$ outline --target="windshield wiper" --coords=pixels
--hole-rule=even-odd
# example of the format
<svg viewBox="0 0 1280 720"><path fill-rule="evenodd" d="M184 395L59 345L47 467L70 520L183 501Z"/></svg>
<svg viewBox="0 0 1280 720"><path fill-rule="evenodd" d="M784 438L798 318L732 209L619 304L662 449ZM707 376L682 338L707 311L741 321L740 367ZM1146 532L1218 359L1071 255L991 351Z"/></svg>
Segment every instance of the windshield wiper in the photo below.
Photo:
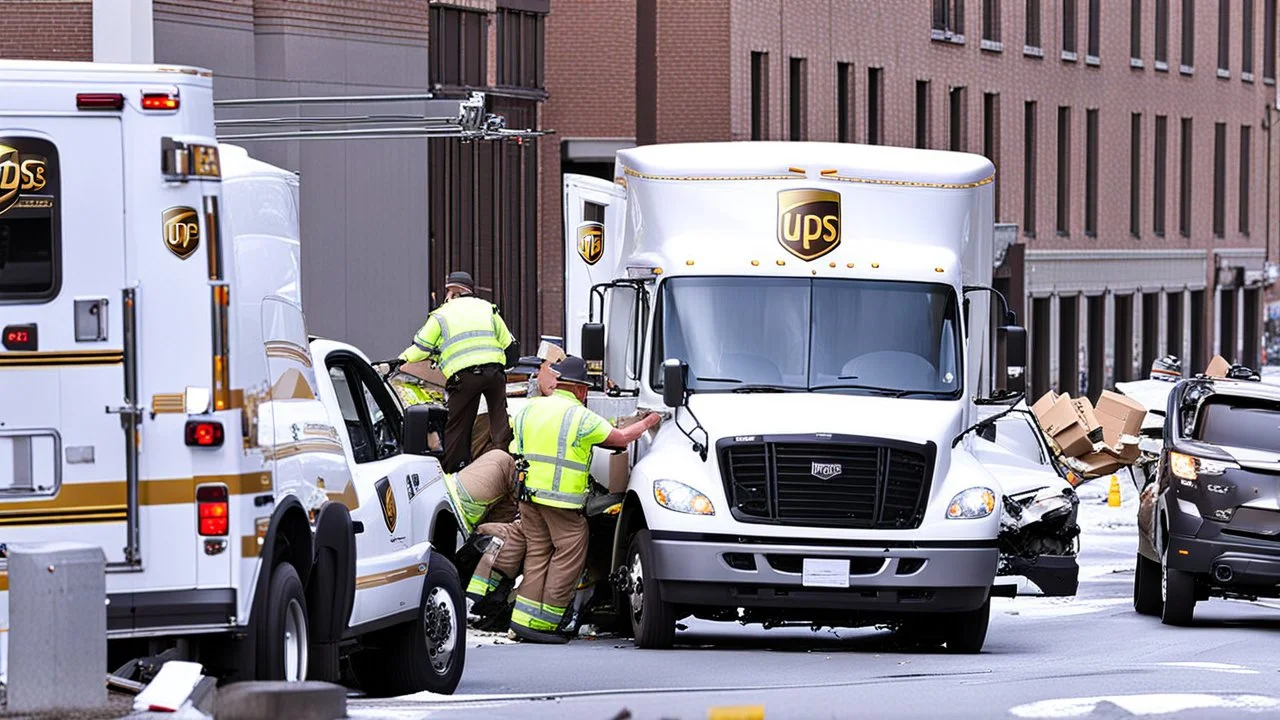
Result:
<svg viewBox="0 0 1280 720"><path fill-rule="evenodd" d="M901 390L870 385L854 384L825 384L808 387L809 392L816 391L840 389L858 390L873 393L884 397L901 398L939 395L938 391L924 390Z"/></svg>
<svg viewBox="0 0 1280 720"><path fill-rule="evenodd" d="M802 387L763 384L749 384L736 387L731 391L734 393L766 393L801 392L806 389Z"/></svg>
<svg viewBox="0 0 1280 720"><path fill-rule="evenodd" d="M714 382L727 383L740 384L744 381L740 379L734 378L706 377L696 376L694 380L701 382Z"/></svg>

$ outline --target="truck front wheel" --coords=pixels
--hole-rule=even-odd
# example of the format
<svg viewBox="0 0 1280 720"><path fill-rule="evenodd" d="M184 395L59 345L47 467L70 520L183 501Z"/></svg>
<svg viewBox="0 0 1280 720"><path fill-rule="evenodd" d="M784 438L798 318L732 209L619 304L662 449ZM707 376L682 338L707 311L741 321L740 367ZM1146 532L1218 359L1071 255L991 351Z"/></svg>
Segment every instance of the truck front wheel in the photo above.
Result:
<svg viewBox="0 0 1280 720"><path fill-rule="evenodd" d="M662 599L657 582L650 576L655 565L650 534L647 529L642 529L633 536L627 554L628 613L636 647L648 649L669 649L673 643L677 618L673 605Z"/></svg>
<svg viewBox="0 0 1280 720"><path fill-rule="evenodd" d="M465 605L461 586L455 566L442 555L433 555L424 581L419 611L415 620L380 632L370 647L352 656L352 669L361 688L371 696L397 696L426 691L438 694L453 694L462 676L466 645Z"/></svg>
<svg viewBox="0 0 1280 720"><path fill-rule="evenodd" d="M990 597L980 607L974 610L950 615L947 619L943 634L948 652L956 654L975 654L980 652L985 642L990 616Z"/></svg>

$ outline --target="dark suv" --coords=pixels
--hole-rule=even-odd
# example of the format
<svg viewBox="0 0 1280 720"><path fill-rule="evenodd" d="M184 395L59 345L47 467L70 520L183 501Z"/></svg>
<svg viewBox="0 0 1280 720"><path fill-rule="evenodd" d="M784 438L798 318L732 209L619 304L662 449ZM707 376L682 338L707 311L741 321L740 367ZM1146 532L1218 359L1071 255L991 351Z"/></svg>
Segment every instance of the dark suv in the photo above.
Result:
<svg viewBox="0 0 1280 720"><path fill-rule="evenodd" d="M1165 625L1189 625L1196 603L1214 596L1251 600L1280 597L1280 387L1253 381L1199 377L1179 382L1170 393L1166 409L1162 450L1152 483L1143 492L1139 521L1141 531L1134 589L1134 607L1141 614L1160 615Z"/></svg>

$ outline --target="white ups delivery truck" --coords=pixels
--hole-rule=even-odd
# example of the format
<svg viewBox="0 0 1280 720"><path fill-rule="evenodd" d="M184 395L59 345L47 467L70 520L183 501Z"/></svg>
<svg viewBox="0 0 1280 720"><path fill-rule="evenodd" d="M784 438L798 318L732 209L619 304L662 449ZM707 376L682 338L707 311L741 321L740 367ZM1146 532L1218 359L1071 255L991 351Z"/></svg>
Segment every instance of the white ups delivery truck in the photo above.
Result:
<svg viewBox="0 0 1280 720"><path fill-rule="evenodd" d="M985 641L997 555L1002 488L972 454L976 404L990 399L997 334L1006 335L1010 356L1025 354L1025 335L1005 308L992 316L993 228L991 163L976 155L844 144L742 143L652 145L618 152L613 182L576 175L565 178L567 346L594 365L598 387L588 403L612 419L646 408L671 413L667 422L639 442L630 458L597 452L592 475L625 491L605 563L616 587L616 608L640 647L669 647L682 616L780 625L792 622L840 626L892 624L957 652L978 652Z"/></svg>
<svg viewBox="0 0 1280 720"><path fill-rule="evenodd" d="M301 308L298 178L215 141L211 73L193 68L0 61L0 530L0 550L6 545L68 538L101 546L107 559L107 620L111 665L138 676L168 657L200 661L210 673L238 678L351 680L372 694L454 691L464 666L465 613L456 571L445 555L456 547L457 525L443 490L439 462L424 448L433 408L405 409L356 348L308 336ZM8 577L0 558L0 643L8 626Z"/></svg>

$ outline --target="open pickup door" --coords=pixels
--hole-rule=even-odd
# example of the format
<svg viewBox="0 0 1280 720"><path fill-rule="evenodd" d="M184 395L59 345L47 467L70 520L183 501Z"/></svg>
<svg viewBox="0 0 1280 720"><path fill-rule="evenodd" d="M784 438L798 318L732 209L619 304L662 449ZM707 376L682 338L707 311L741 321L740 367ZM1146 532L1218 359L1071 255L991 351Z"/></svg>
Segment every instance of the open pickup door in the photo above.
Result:
<svg viewBox="0 0 1280 720"><path fill-rule="evenodd" d="M584 175L566 174L564 178L565 284L565 334L566 352L581 356L581 327L589 318L592 286L611 281L618 277L624 231L626 189L612 182Z"/></svg>

